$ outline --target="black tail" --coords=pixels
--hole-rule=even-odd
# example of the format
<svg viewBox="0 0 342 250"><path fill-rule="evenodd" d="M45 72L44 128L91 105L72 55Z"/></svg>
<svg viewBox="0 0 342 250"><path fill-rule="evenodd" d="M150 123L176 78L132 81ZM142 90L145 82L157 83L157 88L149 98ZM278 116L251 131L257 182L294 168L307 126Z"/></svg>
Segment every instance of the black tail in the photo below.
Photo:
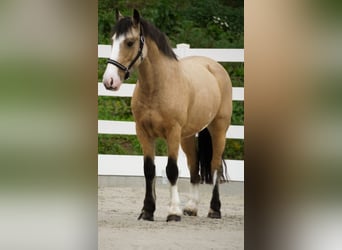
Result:
<svg viewBox="0 0 342 250"><path fill-rule="evenodd" d="M212 152L212 142L210 134L207 128L203 129L200 133L199 131L198 140L198 151L199 163L200 169L201 183L212 183L211 168Z"/></svg>
<svg viewBox="0 0 342 250"><path fill-rule="evenodd" d="M200 133L199 131L198 140L198 154L200 170L201 182L202 183L212 184L213 180L212 181L211 168L211 163L213 151L211 136L207 128L203 129ZM220 172L220 182L225 182L229 180L229 178L225 161L223 159L223 163L222 168Z"/></svg>

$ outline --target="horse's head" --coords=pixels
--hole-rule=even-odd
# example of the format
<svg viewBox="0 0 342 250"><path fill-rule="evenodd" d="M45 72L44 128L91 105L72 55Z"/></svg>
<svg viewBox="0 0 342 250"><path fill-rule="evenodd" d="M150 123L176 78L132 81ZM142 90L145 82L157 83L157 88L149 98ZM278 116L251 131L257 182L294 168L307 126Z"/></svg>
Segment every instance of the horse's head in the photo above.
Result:
<svg viewBox="0 0 342 250"><path fill-rule="evenodd" d="M116 15L117 21L112 39L113 42L111 54L103 77L103 82L106 89L113 90L118 90L122 83L122 81L128 78L131 70L139 66L146 54L146 46L144 46L144 37L140 22L140 15L138 11L134 9L133 17L124 17L117 11Z"/></svg>

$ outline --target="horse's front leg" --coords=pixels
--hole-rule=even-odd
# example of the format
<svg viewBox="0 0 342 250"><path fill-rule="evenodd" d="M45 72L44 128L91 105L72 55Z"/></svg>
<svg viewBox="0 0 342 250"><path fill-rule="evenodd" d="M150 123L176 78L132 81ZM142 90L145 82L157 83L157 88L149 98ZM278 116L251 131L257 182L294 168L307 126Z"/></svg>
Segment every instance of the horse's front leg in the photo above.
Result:
<svg viewBox="0 0 342 250"><path fill-rule="evenodd" d="M168 156L168 162L166 167L166 171L167 177L170 183L170 193L171 199L169 208L168 212L167 221L180 221L182 212L180 208L180 202L177 185L178 173L178 168L177 163L179 147L181 135L181 130L180 126L174 126L167 136Z"/></svg>
<svg viewBox="0 0 342 250"><path fill-rule="evenodd" d="M155 170L154 157L155 153L154 148L154 139L149 137L142 131L137 127L137 135L143 150L144 158L144 173L146 186L146 190L145 195L143 207L141 213L137 219L142 219L152 221L154 220L154 212L156 207L155 203L156 199L155 188Z"/></svg>

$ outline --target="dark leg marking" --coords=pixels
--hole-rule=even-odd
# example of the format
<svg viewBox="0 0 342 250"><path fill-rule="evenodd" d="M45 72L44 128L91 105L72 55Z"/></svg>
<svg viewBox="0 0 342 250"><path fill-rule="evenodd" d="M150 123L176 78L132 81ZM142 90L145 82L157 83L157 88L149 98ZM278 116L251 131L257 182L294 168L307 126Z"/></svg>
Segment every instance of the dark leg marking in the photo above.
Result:
<svg viewBox="0 0 342 250"><path fill-rule="evenodd" d="M219 187L218 180L215 185L213 190L212 197L210 204L210 210L208 214L208 217L211 218L221 218L221 211L220 213L221 203L219 197Z"/></svg>
<svg viewBox="0 0 342 250"><path fill-rule="evenodd" d="M153 214L155 210L155 191L154 187L155 177L155 166L153 161L150 157L146 157L144 160L144 173L146 185L146 190L143 209L139 217L138 216L138 220L141 219L152 221L154 220Z"/></svg>
<svg viewBox="0 0 342 250"><path fill-rule="evenodd" d="M166 172L168 179L169 180L171 185L175 185L177 181L178 177L178 167L176 161L170 157L169 156L167 165L166 170Z"/></svg>

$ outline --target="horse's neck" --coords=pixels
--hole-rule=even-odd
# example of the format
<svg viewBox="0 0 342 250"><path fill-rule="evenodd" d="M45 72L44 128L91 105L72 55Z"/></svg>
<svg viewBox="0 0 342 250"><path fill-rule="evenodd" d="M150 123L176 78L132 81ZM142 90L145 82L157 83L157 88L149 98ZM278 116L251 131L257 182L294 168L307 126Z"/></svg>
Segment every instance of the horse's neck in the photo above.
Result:
<svg viewBox="0 0 342 250"><path fill-rule="evenodd" d="M175 79L179 74L178 66L178 61L177 61L166 56L158 49L154 42L150 42L148 49L148 54L142 63L139 68L139 83L141 86L141 90L147 93L154 94L158 91L168 89L170 85L170 80L177 80Z"/></svg>

